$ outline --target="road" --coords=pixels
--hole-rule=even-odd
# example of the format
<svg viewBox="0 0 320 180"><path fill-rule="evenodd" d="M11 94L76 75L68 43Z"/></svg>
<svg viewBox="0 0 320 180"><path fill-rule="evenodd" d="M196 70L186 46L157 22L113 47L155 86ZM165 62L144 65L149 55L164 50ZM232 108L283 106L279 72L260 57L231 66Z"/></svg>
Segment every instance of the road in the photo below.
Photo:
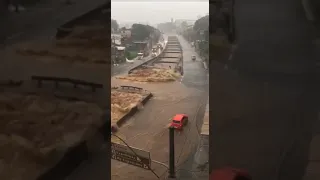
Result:
<svg viewBox="0 0 320 180"><path fill-rule="evenodd" d="M176 151L176 160L177 164L181 164L178 169L185 165L182 163L189 158L193 158L198 142L197 127L196 123L200 124L204 114L205 106L207 101L208 81L207 71L204 69L201 61L192 62L191 55L196 54L186 41L179 37L182 46L184 55L184 76L181 82L154 84L138 84L130 82L124 82L114 79L112 81L112 85L117 85L128 84L141 87L150 91L154 94L154 97L147 103L143 109L127 121L125 125L121 127L117 135L123 138L131 146L150 151L152 160L160 161L167 164L168 160L168 126L170 119L174 114L183 112L188 114L190 118L189 127L180 133L176 133L175 137ZM104 150L93 157L90 161L82 164L68 179L70 180L75 179L79 180L84 179L106 179L108 175L105 168L110 161ZM112 179L142 179L157 179L152 173L117 161L112 160ZM162 166L152 162L152 167L158 175L165 177L167 170ZM189 173L184 176L190 176Z"/></svg>
<svg viewBox="0 0 320 180"><path fill-rule="evenodd" d="M124 63L120 64L117 66L112 66L111 71L111 76L114 76L119 75L125 73L126 73L131 69L134 67L139 65L151 59L152 58L151 56L147 56L140 60L136 60L132 63Z"/></svg>
<svg viewBox="0 0 320 180"><path fill-rule="evenodd" d="M208 102L209 78L209 74L207 70L205 70L202 61L191 45L181 36L179 36L179 40L183 49L183 57L185 58L184 63L184 76L182 80L182 83L189 87L198 89L203 95L204 101L201 102L201 108L196 118L196 123L196 128L192 130L199 130L190 134L190 138L194 138L192 143L196 144L192 150L192 151L186 160L180 166L178 173L178 177L185 180L190 179L201 178L197 173L197 177L192 171L199 171L197 168L199 164L198 164L201 160L196 158L201 158L206 155L195 156L198 146L200 136L197 135L192 137L193 134L197 134L200 132L205 110L206 104L204 104ZM201 176L202 179L209 179L206 173ZM191 58L192 55L196 55L196 62L192 61Z"/></svg>
<svg viewBox="0 0 320 180"><path fill-rule="evenodd" d="M224 70L222 66L214 62L210 64L210 83L210 103L211 109L210 120L210 160L212 168L220 168L226 166L233 166L237 168L245 168L252 174L253 179L266 180L274 179L283 180L289 179L294 180L302 179L308 159L309 146L312 136L312 128L317 115L317 104L318 99L315 75L311 73L315 68L315 49L312 43L313 34L311 25L305 19L300 0L268 0L258 1L246 0L236 3L236 21L238 37L238 47L235 51L231 65L238 70Z"/></svg>

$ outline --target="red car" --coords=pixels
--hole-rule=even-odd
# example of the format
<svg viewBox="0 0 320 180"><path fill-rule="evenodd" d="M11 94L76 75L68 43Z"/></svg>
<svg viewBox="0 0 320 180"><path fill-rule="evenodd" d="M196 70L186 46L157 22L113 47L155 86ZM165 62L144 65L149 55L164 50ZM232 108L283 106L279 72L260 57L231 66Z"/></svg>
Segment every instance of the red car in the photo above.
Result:
<svg viewBox="0 0 320 180"><path fill-rule="evenodd" d="M188 116L185 114L176 114L173 118L171 123L170 126L170 127L174 127L176 129L181 130L183 127L184 126L188 123Z"/></svg>
<svg viewBox="0 0 320 180"><path fill-rule="evenodd" d="M239 169L230 168L226 167L228 168L217 169L219 170L214 170L210 175L210 180L252 180L251 176L249 175L247 171Z"/></svg>

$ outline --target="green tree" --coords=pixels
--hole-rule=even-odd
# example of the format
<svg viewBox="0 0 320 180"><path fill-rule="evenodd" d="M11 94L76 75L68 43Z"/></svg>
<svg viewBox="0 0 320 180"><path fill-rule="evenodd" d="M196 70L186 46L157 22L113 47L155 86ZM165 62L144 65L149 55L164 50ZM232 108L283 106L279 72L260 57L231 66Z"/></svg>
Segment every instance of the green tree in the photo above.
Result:
<svg viewBox="0 0 320 180"><path fill-rule="evenodd" d="M152 26L140 24L133 24L131 30L131 34L133 39L137 41L143 41L150 36L150 34L154 32L155 30L156 29L152 27Z"/></svg>
<svg viewBox="0 0 320 180"><path fill-rule="evenodd" d="M209 16L208 15L201 18L196 21L193 27L194 32L195 31L197 38L201 39L204 38L205 38L205 40L209 41Z"/></svg>

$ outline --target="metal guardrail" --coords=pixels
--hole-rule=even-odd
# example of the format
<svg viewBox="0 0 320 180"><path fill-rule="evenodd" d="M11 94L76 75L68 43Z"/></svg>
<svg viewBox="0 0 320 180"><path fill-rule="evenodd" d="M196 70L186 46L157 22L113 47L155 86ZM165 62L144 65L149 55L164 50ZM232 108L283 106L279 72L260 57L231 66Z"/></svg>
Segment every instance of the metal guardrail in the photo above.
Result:
<svg viewBox="0 0 320 180"><path fill-rule="evenodd" d="M129 89L135 90L139 90L139 91L143 90L143 88L132 86L121 86L122 89L127 89L131 90Z"/></svg>
<svg viewBox="0 0 320 180"><path fill-rule="evenodd" d="M101 84L96 83L88 82L81 80L72 79L68 78L53 77L45 76L32 76L31 79L37 81L39 89L41 86L42 88L42 82L45 81L51 81L55 83L55 87L57 88L59 87L59 83L66 82L64 83L69 83L73 84L74 88L76 88L79 86L77 85L87 86L91 87L92 91L95 92L95 90L99 88L103 88L103 85Z"/></svg>
<svg viewBox="0 0 320 180"><path fill-rule="evenodd" d="M22 85L23 83L23 81L21 80L17 81L13 80L9 80L5 81L0 81L0 87L18 87Z"/></svg>

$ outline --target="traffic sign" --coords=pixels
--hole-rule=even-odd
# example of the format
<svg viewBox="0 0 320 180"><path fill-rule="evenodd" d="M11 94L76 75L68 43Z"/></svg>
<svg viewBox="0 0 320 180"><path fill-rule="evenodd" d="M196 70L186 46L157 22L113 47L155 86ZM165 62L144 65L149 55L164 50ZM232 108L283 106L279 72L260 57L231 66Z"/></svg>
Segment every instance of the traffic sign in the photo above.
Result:
<svg viewBox="0 0 320 180"><path fill-rule="evenodd" d="M115 160L116 160L132 165L145 169L150 170L151 166L150 152L145 151L137 148L131 147L130 149L128 146L112 142L111 143L111 158ZM134 152L131 151L133 150Z"/></svg>

